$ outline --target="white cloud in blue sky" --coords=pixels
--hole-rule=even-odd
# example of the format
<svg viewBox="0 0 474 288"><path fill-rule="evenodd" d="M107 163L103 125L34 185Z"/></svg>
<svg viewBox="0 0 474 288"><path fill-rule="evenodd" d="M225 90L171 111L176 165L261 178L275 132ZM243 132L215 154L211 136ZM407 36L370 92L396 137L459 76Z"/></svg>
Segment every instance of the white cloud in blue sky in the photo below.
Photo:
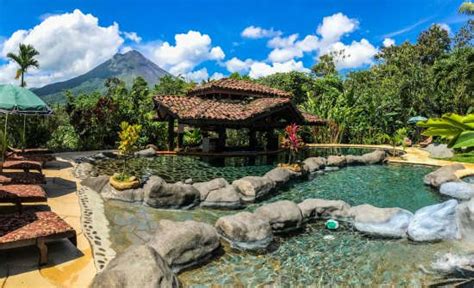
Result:
<svg viewBox="0 0 474 288"><path fill-rule="evenodd" d="M237 55L226 61L226 53L218 44L212 41L212 35L192 30L174 35L174 41L164 41L162 38L144 42L138 32L120 31L118 22L108 26L100 26L98 18L91 14L85 14L77 9L70 13L56 14L48 17L30 30L18 30L0 44L2 58L10 51L16 51L19 43L28 43L36 47L41 53L38 57L41 67L40 71L32 71L28 78L30 86L41 86L51 82L65 80L86 72L117 53L136 49L142 52L153 61L174 75L182 75L187 79L197 81L210 78L215 79L222 78L225 73L214 71L209 72L207 67L201 66L207 62L214 62L220 67L225 67L228 73L236 72L246 73L255 78L269 75L278 72L301 71L309 71L301 59L307 55L316 60L322 55L335 52L344 56L336 58L337 69L355 68L371 64L378 49L366 39L353 40L349 43L344 43L344 36L351 34L359 28L359 21L340 13L324 17L320 23L315 23L315 33L302 36L296 33L285 35L282 31L254 26L249 26L243 29L240 36L250 42L259 39L266 38L266 45L260 49L270 49L265 59L254 59L250 58L240 59ZM12 82L15 66L12 62L0 66L0 82Z"/></svg>

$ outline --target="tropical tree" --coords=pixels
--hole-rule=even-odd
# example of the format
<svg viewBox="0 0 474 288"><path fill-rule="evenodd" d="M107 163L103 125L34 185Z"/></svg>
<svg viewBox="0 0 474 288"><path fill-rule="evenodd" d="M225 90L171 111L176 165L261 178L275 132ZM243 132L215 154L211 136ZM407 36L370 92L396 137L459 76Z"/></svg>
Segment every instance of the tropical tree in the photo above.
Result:
<svg viewBox="0 0 474 288"><path fill-rule="evenodd" d="M474 3L470 1L466 1L461 4L458 11L460 14L473 15L474 15Z"/></svg>
<svg viewBox="0 0 474 288"><path fill-rule="evenodd" d="M39 62L34 58L40 53L31 45L27 45L20 43L19 46L19 53L15 54L11 52L7 54L7 57L11 59L18 64L19 68L16 73L15 79L20 79L20 86L25 88L26 84L24 76L28 69L32 67L39 68Z"/></svg>
<svg viewBox="0 0 474 288"><path fill-rule="evenodd" d="M469 114L465 116L452 113L448 113L439 118L432 118L417 124L418 126L428 128L428 129L422 133L427 136L438 136L449 140L448 148L470 148L474 147L474 114Z"/></svg>

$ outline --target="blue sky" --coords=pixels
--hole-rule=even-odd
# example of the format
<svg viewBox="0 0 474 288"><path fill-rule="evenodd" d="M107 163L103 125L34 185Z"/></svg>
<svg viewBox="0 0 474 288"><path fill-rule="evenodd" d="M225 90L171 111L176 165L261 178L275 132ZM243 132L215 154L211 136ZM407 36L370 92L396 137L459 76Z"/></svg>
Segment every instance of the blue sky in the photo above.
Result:
<svg viewBox="0 0 474 288"><path fill-rule="evenodd" d="M118 52L137 49L159 65L175 74L180 74L189 79L219 78L235 71L249 74L253 77L261 77L275 72L295 70L305 71L312 66L320 55L343 49L349 57L337 63L340 70L365 68L372 63L373 56L381 46L406 41L415 41L418 33L435 23L455 32L467 18L457 15L457 9L462 1L436 0L386 1L382 0L256 1L129 1L120 0L110 1L73 0L55 1L33 0L0 0L0 83L11 82L10 73L14 72L14 65L5 58L6 53L16 48L20 42L33 44L41 53L39 57L41 69L31 71L29 86L36 86L67 79L86 72Z"/></svg>

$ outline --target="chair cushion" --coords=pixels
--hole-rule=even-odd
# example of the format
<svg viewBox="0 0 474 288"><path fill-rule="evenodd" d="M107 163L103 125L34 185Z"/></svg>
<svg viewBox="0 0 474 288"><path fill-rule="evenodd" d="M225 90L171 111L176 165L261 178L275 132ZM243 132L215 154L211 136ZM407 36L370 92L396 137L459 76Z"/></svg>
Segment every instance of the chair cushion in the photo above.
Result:
<svg viewBox="0 0 474 288"><path fill-rule="evenodd" d="M16 185L6 185L0 186L0 202L13 202L17 201L22 202L46 202L47 198L45 190L39 185L25 185L20 184Z"/></svg>
<svg viewBox="0 0 474 288"><path fill-rule="evenodd" d="M46 181L44 175L39 173L23 172L4 172L0 174L0 184L42 184L46 183Z"/></svg>
<svg viewBox="0 0 474 288"><path fill-rule="evenodd" d="M36 170L41 171L42 167L42 163L37 161L29 160L8 160L2 163L4 164L2 165L3 169L23 169Z"/></svg>
<svg viewBox="0 0 474 288"><path fill-rule="evenodd" d="M45 237L57 235L63 233L71 232L75 233L75 230L55 213L50 211L44 211L34 212L30 212L0 215L0 244L9 243L18 241L35 239L41 237Z"/></svg>

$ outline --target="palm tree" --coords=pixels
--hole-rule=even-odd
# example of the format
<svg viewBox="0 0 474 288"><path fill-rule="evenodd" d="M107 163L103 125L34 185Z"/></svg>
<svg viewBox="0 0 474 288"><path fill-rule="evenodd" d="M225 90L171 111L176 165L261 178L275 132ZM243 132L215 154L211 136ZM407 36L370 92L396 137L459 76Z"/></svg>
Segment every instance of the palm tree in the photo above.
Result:
<svg viewBox="0 0 474 288"><path fill-rule="evenodd" d="M465 1L467 2L463 2L459 8L459 13L462 14L470 15L474 15L474 3L470 1Z"/></svg>
<svg viewBox="0 0 474 288"><path fill-rule="evenodd" d="M24 80L24 76L28 69L31 67L39 68L39 63L34 57L40 54L32 45L26 45L19 43L19 53L17 54L11 53L11 52L7 54L7 57L11 59L21 67L17 70L15 79L21 78L20 86L25 88L26 84Z"/></svg>

